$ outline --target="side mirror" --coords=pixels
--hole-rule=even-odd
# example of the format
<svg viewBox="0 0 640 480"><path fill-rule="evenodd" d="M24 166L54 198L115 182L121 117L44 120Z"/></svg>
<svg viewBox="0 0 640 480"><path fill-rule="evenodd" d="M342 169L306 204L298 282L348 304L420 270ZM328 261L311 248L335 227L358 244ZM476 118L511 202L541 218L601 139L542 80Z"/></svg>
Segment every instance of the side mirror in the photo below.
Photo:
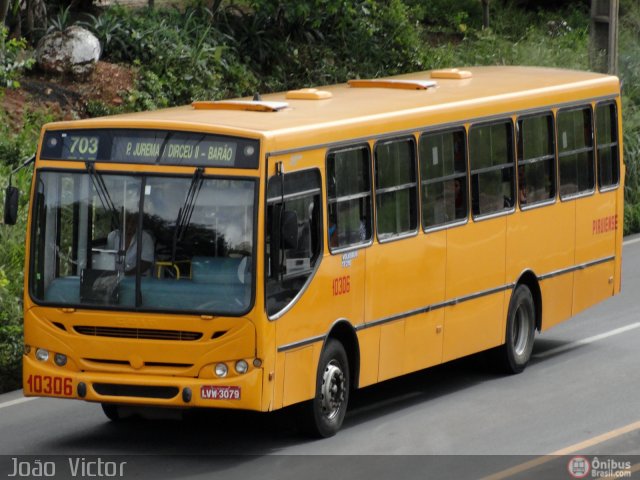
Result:
<svg viewBox="0 0 640 480"><path fill-rule="evenodd" d="M294 211L288 210L283 211L282 224L282 235L283 245L285 249L297 248L298 244L298 222L297 213Z"/></svg>
<svg viewBox="0 0 640 480"><path fill-rule="evenodd" d="M19 191L17 187L12 186L8 186L5 191L4 214L4 224L9 225L15 225L17 221L18 215Z"/></svg>

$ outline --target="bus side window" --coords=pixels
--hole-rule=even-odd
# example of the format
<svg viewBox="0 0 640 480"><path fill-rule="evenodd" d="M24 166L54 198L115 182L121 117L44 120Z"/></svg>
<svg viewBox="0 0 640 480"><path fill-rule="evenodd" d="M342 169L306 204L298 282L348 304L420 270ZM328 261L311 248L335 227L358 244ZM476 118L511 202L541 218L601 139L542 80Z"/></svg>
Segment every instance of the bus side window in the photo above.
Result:
<svg viewBox="0 0 640 480"><path fill-rule="evenodd" d="M267 314L273 315L285 308L302 289L321 259L322 243L321 179L319 170L313 169L286 174L283 179L278 175L271 177L268 184L267 203L266 242L266 290ZM281 236L284 232L286 239Z"/></svg>
<svg viewBox="0 0 640 480"><path fill-rule="evenodd" d="M560 192L561 198L580 193L592 191L595 185L592 116L591 107L582 107L577 109L558 111L557 118Z"/></svg>
<svg viewBox="0 0 640 480"><path fill-rule="evenodd" d="M375 149L376 215L377 233L380 240L391 238L395 236L417 231L418 216L417 211L417 181L415 151L415 143L412 137L400 140L395 140L378 144Z"/></svg>
<svg viewBox="0 0 640 480"><path fill-rule="evenodd" d="M521 207L553 199L556 193L555 154L554 139L553 116L550 112L545 114L519 118L518 123L518 199Z"/></svg>
<svg viewBox="0 0 640 480"><path fill-rule="evenodd" d="M496 123L472 126L469 131L469 146L472 200L472 211L474 216L496 213L513 208L515 204L513 138L513 126L511 120Z"/></svg>
<svg viewBox="0 0 640 480"><path fill-rule="evenodd" d="M369 243L372 237L372 202L370 164L370 154L368 146L360 146L343 150L331 152L327 158L327 171L328 231L329 245L331 250L365 244Z"/></svg>
<svg viewBox="0 0 640 480"><path fill-rule="evenodd" d="M467 177L465 132L462 127L451 131L424 134L420 139L420 168L422 192L422 207L423 227L426 229L461 220L466 219L468 214L467 199Z"/></svg>
<svg viewBox="0 0 640 480"><path fill-rule="evenodd" d="M599 104L596 109L596 124L598 167L598 179L600 190L619 185L619 165L617 119L616 103L606 103L604 104Z"/></svg>

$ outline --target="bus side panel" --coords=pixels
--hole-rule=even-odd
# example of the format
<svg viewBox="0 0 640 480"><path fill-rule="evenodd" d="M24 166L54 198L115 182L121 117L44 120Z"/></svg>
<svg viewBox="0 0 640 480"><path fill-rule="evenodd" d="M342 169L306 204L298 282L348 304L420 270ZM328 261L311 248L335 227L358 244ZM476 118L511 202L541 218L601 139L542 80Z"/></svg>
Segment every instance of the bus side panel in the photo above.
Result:
<svg viewBox="0 0 640 480"><path fill-rule="evenodd" d="M367 278L366 319L368 323L412 313L410 312L440 303L444 300L445 247L446 231L425 234L420 233L414 237L377 245L367 251ZM441 362L442 323L434 324L434 316L420 315L410 315L375 328L380 329L380 348L378 381L381 381Z"/></svg>
<svg viewBox="0 0 640 480"><path fill-rule="evenodd" d="M505 296L503 291L489 296L485 296L475 300L448 307L445 316L445 326L443 352L443 361L445 362L491 348L499 345L504 334L499 331L502 321L503 307Z"/></svg>
<svg viewBox="0 0 640 480"><path fill-rule="evenodd" d="M553 208L553 216L549 218L548 228L553 234L557 243L561 245L559 253L560 258L557 263L554 262L553 267L549 270L535 273L545 276L540 283L542 298L542 331L547 329L571 317L574 286L574 272L570 270L575 264L575 241L576 207L575 201L558 201Z"/></svg>
<svg viewBox="0 0 640 480"><path fill-rule="evenodd" d="M378 379L378 373L380 346L380 328L371 328L358 331L357 335L360 349L360 363L359 386L360 388L377 383Z"/></svg>
<svg viewBox="0 0 640 480"><path fill-rule="evenodd" d="M614 256L617 224L619 220L616 215L616 191L609 191L576 200L576 265L602 260L604 263L578 270L575 275L575 286L573 300L573 315L613 295L615 262L605 258Z"/></svg>
<svg viewBox="0 0 640 480"><path fill-rule="evenodd" d="M444 323L444 309L439 309L434 311L405 319L405 339L404 364L403 373L409 373L435 365L442 362L443 329Z"/></svg>
<svg viewBox="0 0 640 480"><path fill-rule="evenodd" d="M344 319L355 325L362 323L363 301L365 287L364 282L364 270L366 250L358 250L358 257L352 258L348 267L343 265L341 255L327 255L322 259L322 263L308 287L295 304L283 316L276 320L276 345L280 347L301 342L328 334L331 327L336 321ZM305 354L288 358L283 351L278 353L275 391L274 408L286 406L286 397L296 398L300 401L312 398L315 390L315 379L322 342L319 340L313 344L318 346L309 365L290 367L288 362L305 361L311 359ZM348 282L343 282L340 290L335 287L336 279L349 278ZM306 398L299 398L304 391L312 393Z"/></svg>
<svg viewBox="0 0 640 480"><path fill-rule="evenodd" d="M378 380L381 381L401 375L403 372L403 354L406 350L405 345L405 320L400 320L395 322L383 325L380 327L380 347Z"/></svg>
<svg viewBox="0 0 640 480"><path fill-rule="evenodd" d="M572 302L574 287L574 273L572 272L559 276L551 277L540 282L540 286L543 306L542 326L541 331L544 331L570 318L572 310Z"/></svg>
<svg viewBox="0 0 640 480"><path fill-rule="evenodd" d="M519 212L507 218L507 282L516 282L524 271L529 270L539 277L572 267L574 263L575 252L574 243L575 217L575 202L557 202L552 205L542 206ZM569 272L564 274L541 280L543 329L570 317L572 308L573 273ZM508 311L508 300L505 305L503 333L506 329L506 318Z"/></svg>
<svg viewBox="0 0 640 480"><path fill-rule="evenodd" d="M447 361L490 348L499 345L504 335L502 331L504 292L488 294L491 290L505 286L506 216L470 223L462 228L453 228L447 232L446 300L461 299L462 303L446 308L445 315L443 361ZM468 295L478 295L478 297L464 301Z"/></svg>
<svg viewBox="0 0 640 480"><path fill-rule="evenodd" d="M315 366L318 360L321 344L317 343L294 351L286 352L284 356L284 375L285 381L283 395L283 406L287 406L296 403L301 402L313 397L315 393L315 381L309 381L309 379L315 380L317 372Z"/></svg>

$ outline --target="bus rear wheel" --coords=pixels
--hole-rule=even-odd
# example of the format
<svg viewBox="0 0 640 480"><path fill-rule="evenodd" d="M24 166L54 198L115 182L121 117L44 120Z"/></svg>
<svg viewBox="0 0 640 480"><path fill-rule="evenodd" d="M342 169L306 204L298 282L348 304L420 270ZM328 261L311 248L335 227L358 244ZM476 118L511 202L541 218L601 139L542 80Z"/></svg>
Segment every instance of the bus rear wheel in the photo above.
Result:
<svg viewBox="0 0 640 480"><path fill-rule="evenodd" d="M511 298L508 314L506 332L506 339L505 343L499 350L499 366L508 373L516 374L522 372L528 363L531 357L535 336L535 309L533 297L529 288L525 285L518 285L515 290Z"/></svg>
<svg viewBox="0 0 640 480"><path fill-rule="evenodd" d="M342 344L334 339L328 339L319 361L316 385L316 394L314 399L306 405L305 418L308 432L314 436L326 438L335 435L339 430L343 422L346 413L350 389L350 381L348 357Z"/></svg>

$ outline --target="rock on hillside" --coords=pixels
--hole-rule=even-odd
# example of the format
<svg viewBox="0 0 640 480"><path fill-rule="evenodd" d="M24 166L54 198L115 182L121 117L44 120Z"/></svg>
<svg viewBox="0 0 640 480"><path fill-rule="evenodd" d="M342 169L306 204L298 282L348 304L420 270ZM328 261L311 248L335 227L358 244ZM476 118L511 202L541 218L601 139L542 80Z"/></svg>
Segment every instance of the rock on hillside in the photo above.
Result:
<svg viewBox="0 0 640 480"><path fill-rule="evenodd" d="M40 68L46 72L75 75L81 77L87 76L94 70L101 53L101 47L99 41L91 32L78 26L73 26L61 32L53 32L44 36L40 41L36 49L36 60Z"/></svg>

